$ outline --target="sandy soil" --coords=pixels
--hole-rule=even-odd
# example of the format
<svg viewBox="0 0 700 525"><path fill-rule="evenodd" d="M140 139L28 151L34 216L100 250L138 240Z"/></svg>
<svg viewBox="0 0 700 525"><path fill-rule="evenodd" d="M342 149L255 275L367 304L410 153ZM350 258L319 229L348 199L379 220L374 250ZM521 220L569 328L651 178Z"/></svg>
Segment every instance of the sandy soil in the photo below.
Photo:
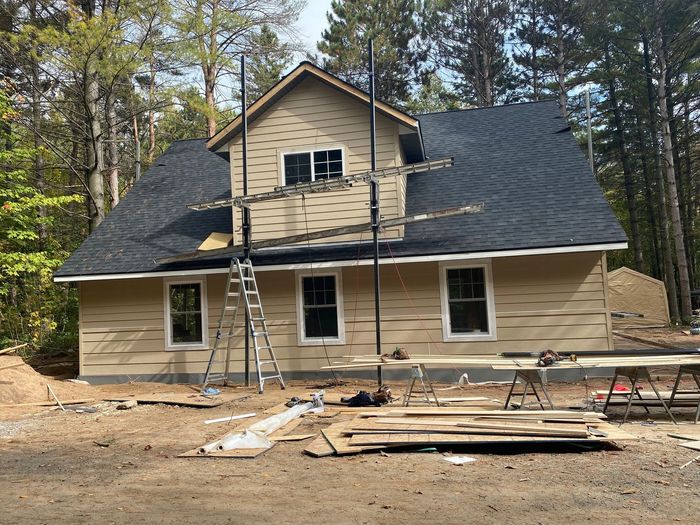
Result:
<svg viewBox="0 0 700 525"><path fill-rule="evenodd" d="M475 463L455 467L442 459L448 451L428 453L390 451L387 455L368 453L357 456L314 458L302 454L309 441L281 443L257 459L177 458L178 454L226 433L231 427L203 424L204 419L266 409L293 395L308 394L315 386L298 382L283 392L271 385L262 397L251 390L248 398L207 410L146 404L127 411L117 411L111 403L99 403L97 413L74 413L24 407L0 410L0 523L300 523L525 523L698 523L700 519L700 462L678 469L699 453L680 447L666 432L678 430L700 436L700 428L690 424L674 428L653 408L655 425L646 424L647 417L640 408L625 429L641 437L639 441L587 451L578 448L478 447L450 452L475 456ZM95 398L127 392L190 391L187 386L139 384L91 388ZM551 391L558 406L581 401L587 392L584 384L552 385ZM448 391L445 395L481 395L504 398L505 386L469 387L461 391ZM330 418L308 417L294 433L318 432L321 427L350 416L340 415ZM603 388L604 382L590 382L588 389ZM351 393L359 383L339 389Z"/></svg>

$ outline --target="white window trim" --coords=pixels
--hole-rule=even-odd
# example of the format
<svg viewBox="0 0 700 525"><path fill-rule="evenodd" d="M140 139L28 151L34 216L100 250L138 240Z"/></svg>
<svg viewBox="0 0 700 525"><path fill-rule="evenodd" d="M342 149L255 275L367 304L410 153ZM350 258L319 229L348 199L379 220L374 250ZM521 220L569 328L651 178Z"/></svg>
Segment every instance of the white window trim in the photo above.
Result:
<svg viewBox="0 0 700 525"><path fill-rule="evenodd" d="M494 292L491 259L487 260L466 260L460 263L455 262L445 263L441 263L439 267L440 279L441 314L442 318L443 338L443 342L476 341L497 341L496 318ZM485 334L453 334L451 331L451 322L449 312L449 294L447 286L447 270L452 269L467 269L470 268L484 268L485 289L487 304L487 316L489 328L489 332Z"/></svg>
<svg viewBox="0 0 700 525"><path fill-rule="evenodd" d="M296 298L298 346L341 345L345 345L345 327L343 298L342 277L342 268L335 269L321 269L312 271L306 270L296 270ZM303 291L303 277L316 277L331 276L335 277L336 289L336 301L338 328L338 338L305 338Z"/></svg>
<svg viewBox="0 0 700 525"><path fill-rule="evenodd" d="M311 147L301 147L279 150L279 177L280 185L283 186L287 185L285 173L285 163L284 156L288 154L296 154L309 153L311 156L311 169L312 181L315 181L315 171L313 159L313 153L318 151L341 150L341 158L343 173L342 171L341 177L347 173L346 154L345 147L341 144L325 144L310 148Z"/></svg>
<svg viewBox="0 0 700 525"><path fill-rule="evenodd" d="M206 277L193 278L175 278L163 279L164 291L165 349L169 351L200 350L209 349L207 286ZM202 343L173 343L172 339L169 289L172 284L200 284L201 296L201 301L202 339Z"/></svg>

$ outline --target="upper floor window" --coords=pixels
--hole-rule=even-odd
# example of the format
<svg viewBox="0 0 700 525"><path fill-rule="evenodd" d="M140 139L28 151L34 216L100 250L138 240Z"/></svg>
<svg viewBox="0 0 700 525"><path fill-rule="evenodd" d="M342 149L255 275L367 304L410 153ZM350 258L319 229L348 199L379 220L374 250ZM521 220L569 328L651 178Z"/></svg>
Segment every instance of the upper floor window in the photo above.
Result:
<svg viewBox="0 0 700 525"><path fill-rule="evenodd" d="M307 182L334 177L339 177L343 175L343 150L339 148L334 149L322 150L303 152L296 152L283 154L283 161L284 165L283 169L284 177L283 185L288 185L303 182Z"/></svg>

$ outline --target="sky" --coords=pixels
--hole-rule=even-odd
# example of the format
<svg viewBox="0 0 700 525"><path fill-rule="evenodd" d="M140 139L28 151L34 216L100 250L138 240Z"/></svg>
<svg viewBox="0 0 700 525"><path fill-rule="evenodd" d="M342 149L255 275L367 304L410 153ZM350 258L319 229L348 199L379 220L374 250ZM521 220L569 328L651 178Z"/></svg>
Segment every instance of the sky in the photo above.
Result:
<svg viewBox="0 0 700 525"><path fill-rule="evenodd" d="M307 0L307 4L300 17L296 25L300 38L307 48L307 50L313 53L317 52L316 45L321 36L322 31L327 27L326 16L326 12L330 10L331 0Z"/></svg>

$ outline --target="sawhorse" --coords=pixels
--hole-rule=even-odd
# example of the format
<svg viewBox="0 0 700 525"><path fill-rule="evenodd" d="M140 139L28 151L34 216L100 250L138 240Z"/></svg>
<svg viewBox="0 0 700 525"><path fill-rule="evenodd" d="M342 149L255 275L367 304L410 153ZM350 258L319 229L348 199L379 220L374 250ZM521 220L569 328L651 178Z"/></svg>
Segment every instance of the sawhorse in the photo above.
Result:
<svg viewBox="0 0 700 525"><path fill-rule="evenodd" d="M674 385L669 402L669 407L672 407L678 390L682 375L687 374L692 376L698 388L698 392L699 398L694 420L696 424L700 418L700 365L685 365L680 367Z"/></svg>
<svg viewBox="0 0 700 525"><path fill-rule="evenodd" d="M430 380L424 365L422 364L414 365L412 364L411 373L404 396L403 406L408 406L415 386L416 380L420 382L425 399L429 406L431 403L430 394L432 394L436 406L440 406L437 395Z"/></svg>
<svg viewBox="0 0 700 525"><path fill-rule="evenodd" d="M551 410L555 408L547 390L546 369L541 370L516 370L514 378L504 405L504 409L508 409L512 396L522 395L520 406L520 410L526 405L525 401L528 394L528 390L530 387L537 401L528 404L538 404L544 411L546 408L540 396L537 391L537 386L539 386ZM521 392L513 392L519 378L524 384L524 390Z"/></svg>
<svg viewBox="0 0 700 525"><path fill-rule="evenodd" d="M603 410L606 414L616 381L618 377L626 377L631 383L631 388L629 394L622 394L627 395L628 400L622 422L624 424L629 414L634 398L635 394L641 398L637 386L638 381L642 380L649 383L662 406L674 424L678 424L670 410L669 405L666 404L652 380L650 375L646 366L638 367L620 367L616 368L609 390Z"/></svg>

